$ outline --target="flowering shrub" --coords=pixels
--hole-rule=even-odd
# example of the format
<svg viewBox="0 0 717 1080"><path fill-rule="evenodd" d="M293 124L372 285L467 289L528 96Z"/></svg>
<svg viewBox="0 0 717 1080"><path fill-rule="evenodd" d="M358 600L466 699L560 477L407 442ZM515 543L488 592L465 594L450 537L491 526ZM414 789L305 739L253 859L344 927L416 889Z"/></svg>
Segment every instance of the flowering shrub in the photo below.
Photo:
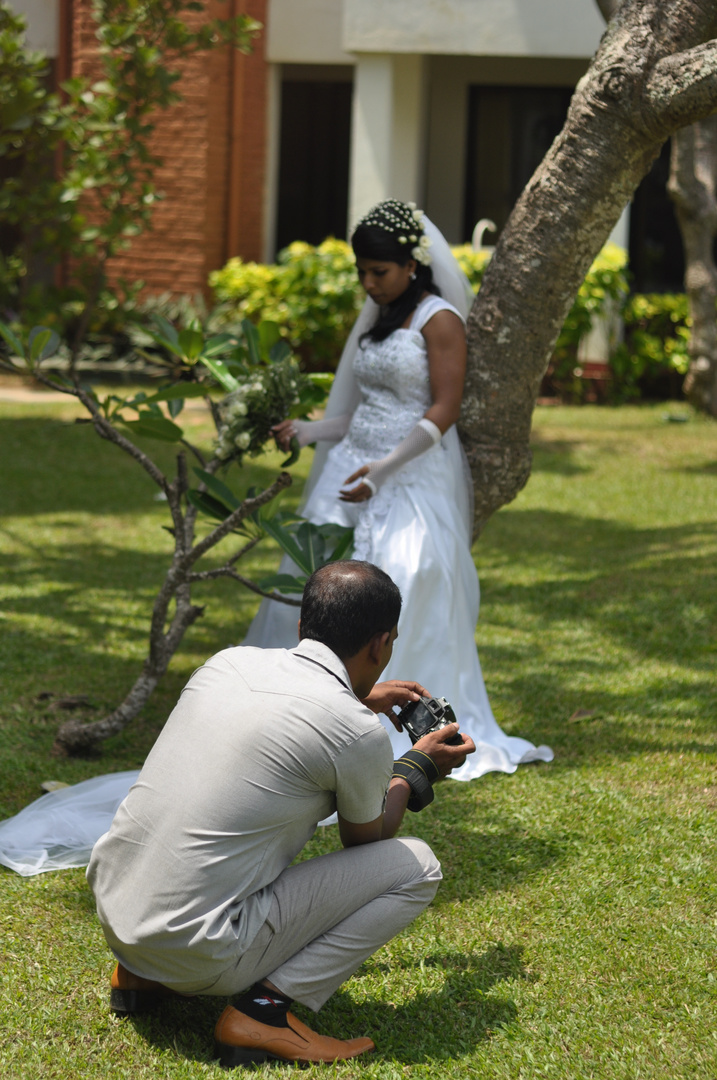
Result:
<svg viewBox="0 0 717 1080"><path fill-rule="evenodd" d="M662 399L681 396L681 385L689 367L689 346L691 322L688 299L685 294L636 294L628 298L622 310L626 338L610 358L613 380L622 391L622 398L627 399L644 396Z"/></svg>
<svg viewBox="0 0 717 1080"><path fill-rule="evenodd" d="M475 251L469 243L452 247L452 251L461 268L466 275L473 289L477 293L480 287L484 271L491 257L491 252L485 249Z"/></svg>
<svg viewBox="0 0 717 1080"><path fill-rule="evenodd" d="M584 399L587 387L581 376L582 372L578 364L578 349L581 339L590 332L595 318L601 316L613 323L611 329L613 338L611 353L619 346L617 340L621 314L628 297L629 285L626 271L627 251L614 244L607 244L594 261L578 293L558 338L548 369L548 377L550 388L566 400L578 402ZM614 378L609 391L613 396L621 391Z"/></svg>
<svg viewBox="0 0 717 1080"><path fill-rule="evenodd" d="M604 316L611 321L615 334L610 357L612 379L605 391L612 401L629 400L642 394L679 394L679 382L688 365L689 319L685 295L629 295L626 251L616 245L608 243L595 260L580 289L559 336L545 381L545 390L572 401L585 400L587 385L580 372L577 346L591 328L595 317ZM311 371L332 370L365 297L356 278L354 256L348 243L330 238L317 247L297 241L280 253L277 264L265 265L233 259L209 278L218 299L224 303L225 318L250 318L254 323L264 320L275 324L278 332L301 357L303 369ZM476 293L479 289L491 252L464 244L451 248ZM620 319L625 327L625 342L617 341Z"/></svg>
<svg viewBox="0 0 717 1080"><path fill-rule="evenodd" d="M364 297L357 280L353 252L347 242L329 238L317 247L296 241L279 254L277 263L267 265L232 259L222 269L212 273L209 280L218 300L227 304L231 318L250 318L255 324L262 321L275 323L279 333L300 356L306 370L334 370L347 336L363 303Z"/></svg>

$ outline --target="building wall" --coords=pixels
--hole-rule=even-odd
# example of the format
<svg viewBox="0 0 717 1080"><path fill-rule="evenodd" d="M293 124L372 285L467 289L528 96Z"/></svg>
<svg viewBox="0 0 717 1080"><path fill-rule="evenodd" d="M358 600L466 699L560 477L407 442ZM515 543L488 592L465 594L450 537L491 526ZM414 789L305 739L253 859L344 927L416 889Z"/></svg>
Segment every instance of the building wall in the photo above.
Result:
<svg viewBox="0 0 717 1080"><path fill-rule="evenodd" d="M6 0L10 8L17 14L24 16L27 22L27 33L26 38L27 44L30 49L44 52L49 58L57 58L59 46L59 0Z"/></svg>
<svg viewBox="0 0 717 1080"><path fill-rule="evenodd" d="M112 259L108 269L111 280L143 281L148 291L194 294L207 291L208 272L223 265L229 256L238 254L247 259L260 259L263 252L263 191L266 149L266 71L262 35L249 57L228 48L196 54L182 61L179 88L183 100L158 116L151 147L163 162L155 172L155 185L164 198L155 204L151 229L135 239L129 249ZM71 73L95 78L99 71L90 0L73 0L71 36ZM184 15L189 24L198 25L201 20L227 14L227 2L209 0L205 13L189 12ZM232 7L262 21L265 14L266 0L235 1Z"/></svg>
<svg viewBox="0 0 717 1080"><path fill-rule="evenodd" d="M403 52L429 54L462 54L515 56L584 57L592 55L604 29L604 23L594 0L343 0L344 16L342 45L349 52Z"/></svg>
<svg viewBox="0 0 717 1080"><path fill-rule="evenodd" d="M342 47L344 0L271 0L268 12L267 35L267 59L276 63L343 64L354 63L354 58Z"/></svg>

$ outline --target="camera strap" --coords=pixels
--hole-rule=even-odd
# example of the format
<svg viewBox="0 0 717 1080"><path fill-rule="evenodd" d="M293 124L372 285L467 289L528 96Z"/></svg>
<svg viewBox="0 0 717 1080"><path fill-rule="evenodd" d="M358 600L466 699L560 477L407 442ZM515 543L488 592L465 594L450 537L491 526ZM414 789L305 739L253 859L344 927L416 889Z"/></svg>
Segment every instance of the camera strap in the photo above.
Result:
<svg viewBox="0 0 717 1080"><path fill-rule="evenodd" d="M408 800L408 809L414 812L418 812L430 804L434 800L433 783L441 776L438 768L430 756L421 751L413 749L408 751L394 762L392 777L399 777L406 780L411 788L411 793Z"/></svg>

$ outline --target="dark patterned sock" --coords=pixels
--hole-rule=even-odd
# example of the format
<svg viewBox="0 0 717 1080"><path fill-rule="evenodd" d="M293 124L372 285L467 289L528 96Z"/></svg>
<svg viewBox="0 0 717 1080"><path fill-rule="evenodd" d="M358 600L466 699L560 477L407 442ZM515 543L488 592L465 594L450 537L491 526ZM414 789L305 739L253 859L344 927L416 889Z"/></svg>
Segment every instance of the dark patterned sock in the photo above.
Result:
<svg viewBox="0 0 717 1080"><path fill-rule="evenodd" d="M266 987L259 983L255 983L252 987L233 1002L235 1008L249 1017L267 1025L277 1027L288 1027L286 1016L293 1000L288 997Z"/></svg>

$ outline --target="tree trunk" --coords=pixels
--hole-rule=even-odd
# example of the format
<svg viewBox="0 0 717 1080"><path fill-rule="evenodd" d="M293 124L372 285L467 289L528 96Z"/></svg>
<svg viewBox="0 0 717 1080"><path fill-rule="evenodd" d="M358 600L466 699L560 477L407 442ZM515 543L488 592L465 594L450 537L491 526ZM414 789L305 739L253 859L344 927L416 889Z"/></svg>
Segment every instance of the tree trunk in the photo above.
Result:
<svg viewBox="0 0 717 1080"><path fill-rule="evenodd" d="M566 315L591 264L666 139L679 128L705 118L717 108L717 41L717 5L701 0L624 0L611 20L589 69L577 86L564 127L518 201L500 237L468 321L468 367L463 408L459 428L471 468L475 490L475 531L477 535L491 514L516 496L529 478L531 463L529 440L532 414L542 377Z"/></svg>
<svg viewBox="0 0 717 1080"><path fill-rule="evenodd" d="M714 259L713 246L717 228L717 199L715 189L717 178L717 117L712 116L674 134L672 143L671 166L668 190L674 202L683 242L685 258L685 286L689 301L692 324L689 350L690 368L684 382L684 391L691 404L697 409L717 417L717 270Z"/></svg>

